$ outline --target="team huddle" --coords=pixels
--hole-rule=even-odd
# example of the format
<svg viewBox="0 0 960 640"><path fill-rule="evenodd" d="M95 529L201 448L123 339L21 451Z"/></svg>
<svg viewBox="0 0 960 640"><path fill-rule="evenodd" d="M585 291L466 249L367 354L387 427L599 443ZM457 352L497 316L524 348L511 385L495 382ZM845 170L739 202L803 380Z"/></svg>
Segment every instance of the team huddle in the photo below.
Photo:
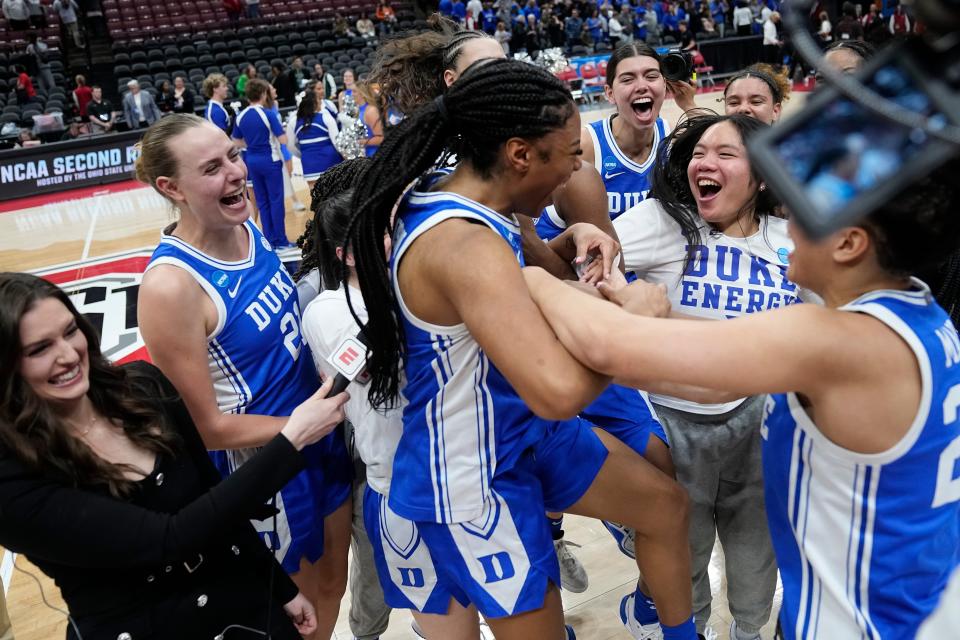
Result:
<svg viewBox="0 0 960 640"><path fill-rule="evenodd" d="M659 109L670 92L682 107L692 106L687 89L663 79L658 53L642 44L621 45L608 60L605 91L615 113L584 127L567 86L542 68L505 58L497 42L481 32L430 33L385 42L375 71L379 113L395 113L375 154L340 163L317 174L300 270L291 277L274 252L284 222L263 212L264 232L250 221L244 190L248 171L234 142L213 124L186 114L161 119L145 134L137 175L180 209L150 260L139 295L140 326L158 378L174 388L226 485L239 486L285 436L303 460L278 485L271 515L258 518L239 506L228 515L239 528L248 517L279 563L274 603L194 623L214 635L233 621L283 637L330 638L348 580L347 547L354 545L350 593L372 636L384 632L391 607L412 611L416 632L429 639L574 639L578 630L565 625L560 590L584 591L589 577L563 538L564 512L600 519L639 570L637 583L615 613L636 640L713 638L708 564L718 536L724 552L732 639L757 638L771 616L778 572L784 588L778 630L784 638L912 638L936 609L960 560L960 340L950 318L918 275L938 266L960 242L954 160L870 216L815 243L796 225L751 164L745 142L778 120L785 92L776 76L759 67L737 75L726 85L724 115L688 109L678 123L666 122ZM361 332L369 350L365 373L343 393L325 398L338 369L330 359ZM91 611L88 629L108 627Z"/></svg>

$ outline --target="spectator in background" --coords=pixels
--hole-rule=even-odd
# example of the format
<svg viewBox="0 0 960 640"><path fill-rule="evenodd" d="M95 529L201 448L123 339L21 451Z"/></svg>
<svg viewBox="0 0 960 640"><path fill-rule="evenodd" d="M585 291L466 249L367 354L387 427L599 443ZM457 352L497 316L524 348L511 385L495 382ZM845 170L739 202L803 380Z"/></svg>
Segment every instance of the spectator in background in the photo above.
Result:
<svg viewBox="0 0 960 640"><path fill-rule="evenodd" d="M453 0L439 0L438 7L438 11L441 15L449 17L452 16L452 12Z"/></svg>
<svg viewBox="0 0 960 640"><path fill-rule="evenodd" d="M376 31L373 23L368 13L363 13L356 23L357 34L365 39L370 40L374 40L376 37Z"/></svg>
<svg viewBox="0 0 960 640"><path fill-rule="evenodd" d="M26 52L34 58L37 70L37 75L40 85L45 91L49 92L56 86L49 61L49 47L39 37L38 32L31 32L28 37L29 43L26 48Z"/></svg>
<svg viewBox="0 0 960 640"><path fill-rule="evenodd" d="M156 88L157 92L156 100L157 106L162 114L170 113L173 109L172 87L170 81L166 80L162 80Z"/></svg>
<svg viewBox="0 0 960 640"><path fill-rule="evenodd" d="M375 14L378 21L381 36L389 34L393 32L396 26L397 19L394 11L390 5L388 0L379 0Z"/></svg>
<svg viewBox="0 0 960 640"><path fill-rule="evenodd" d="M526 18L531 14L535 16L537 22L541 21L541 8L537 5L536 0L527 0L526 6L523 8L523 12Z"/></svg>
<svg viewBox="0 0 960 640"><path fill-rule="evenodd" d="M241 96L245 95L245 91L246 85L249 80L257 77L258 73L256 69L252 64L248 64L243 73L237 77L235 86L237 91L237 95Z"/></svg>
<svg viewBox="0 0 960 640"><path fill-rule="evenodd" d="M817 33L817 36L821 45L825 47L833 41L832 28L828 15L826 11L821 11L818 17L819 19L819 29Z"/></svg>
<svg viewBox="0 0 960 640"><path fill-rule="evenodd" d="M321 63L317 62L314 66L314 71L311 79L322 83L325 96L337 96L337 86L333 75L325 71Z"/></svg>
<svg viewBox="0 0 960 640"><path fill-rule="evenodd" d="M466 7L467 12L474 18L477 24L480 24L482 19L483 7L481 0L468 0Z"/></svg>
<svg viewBox="0 0 960 640"><path fill-rule="evenodd" d="M244 0L246 7L246 17L251 20L259 19L260 15L260 0Z"/></svg>
<svg viewBox="0 0 960 640"><path fill-rule="evenodd" d="M130 130L148 127L161 118L162 114L150 93L142 91L137 80L130 80L127 84L128 92L123 95L122 104L125 120Z"/></svg>
<svg viewBox="0 0 960 640"><path fill-rule="evenodd" d="M681 21L677 24L679 29L677 38L680 48L684 51L690 51L697 48L697 43L692 32L688 27L686 22Z"/></svg>
<svg viewBox="0 0 960 640"><path fill-rule="evenodd" d="M466 14L466 6L462 0L454 0L452 6L452 19L462 26L465 24Z"/></svg>
<svg viewBox="0 0 960 640"><path fill-rule="evenodd" d="M568 51L573 46L580 40L583 27L583 21L580 17L579 10L574 7L565 22L565 31Z"/></svg>
<svg viewBox="0 0 960 640"><path fill-rule="evenodd" d="M77 75L75 78L76 87L72 93L74 104L81 121L86 122L88 119L88 114L87 107L92 98L92 92L91 88L87 86L83 75Z"/></svg>
<svg viewBox="0 0 960 640"><path fill-rule="evenodd" d="M911 23L909 18L904 11L902 5L898 3L889 21L889 33L898 37L905 37L911 33Z"/></svg>
<svg viewBox="0 0 960 640"><path fill-rule="evenodd" d="M506 56L509 56L510 48L511 32L507 31L505 23L502 21L498 21L496 30L493 36L503 49Z"/></svg>
<svg viewBox="0 0 960 640"><path fill-rule="evenodd" d="M115 123L115 114L111 103L102 97L102 90L100 86L94 85L91 89L91 99L87 106L87 113L89 117L89 122L90 132L94 134L110 132L113 128Z"/></svg>
<svg viewBox="0 0 960 640"><path fill-rule="evenodd" d="M53 4L53 9L58 12L60 18L62 30L61 33L61 41L66 39L63 33L63 29L70 35L76 47L80 48L84 47L80 34L79 24L77 14L79 8L75 0L56 0Z"/></svg>
<svg viewBox="0 0 960 640"><path fill-rule="evenodd" d="M836 30L836 36L838 40L863 40L864 32L862 25L856 16L856 9L852 2L847 1L842 4L842 16L838 23Z"/></svg>
<svg viewBox="0 0 960 640"><path fill-rule="evenodd" d="M547 18L546 23L546 36L550 47L557 47L562 48L564 45L564 27L560 17L551 12Z"/></svg>
<svg viewBox="0 0 960 640"><path fill-rule="evenodd" d="M886 24L879 12L879 8L877 4L871 4L866 15L862 19L862 24L864 31L864 39L876 45L881 43L889 38L889 31Z"/></svg>
<svg viewBox="0 0 960 640"><path fill-rule="evenodd" d="M11 30L18 31L23 31L29 29L29 19L30 13L29 8L25 0L2 0L2 12L7 21Z"/></svg>
<svg viewBox="0 0 960 640"><path fill-rule="evenodd" d="M753 14L746 0L737 0L737 5L733 13L733 25L737 36L747 36L752 35L753 21Z"/></svg>
<svg viewBox="0 0 960 640"><path fill-rule="evenodd" d="M709 9L717 32L721 38L725 36L726 22L729 11L729 6L725 0L711 0L709 4Z"/></svg>
<svg viewBox="0 0 960 640"><path fill-rule="evenodd" d="M14 65L14 70L17 75L17 79L15 89L18 104L23 105L33 101L37 95L31 79L27 73L26 68L22 65Z"/></svg>
<svg viewBox="0 0 960 640"><path fill-rule="evenodd" d="M608 22L608 30L611 47L614 51L623 38L623 28L616 14L611 13Z"/></svg>
<svg viewBox="0 0 960 640"><path fill-rule="evenodd" d="M195 101L195 95L193 89L187 86L184 78L179 76L174 79L174 86L172 94L172 111L175 113L194 113Z"/></svg>
<svg viewBox="0 0 960 640"><path fill-rule="evenodd" d="M293 80L291 76L282 62L276 61L271 66L271 83L276 90L278 104L281 108L295 106L296 102L295 96L296 92Z"/></svg>
<svg viewBox="0 0 960 640"><path fill-rule="evenodd" d="M496 32L498 20L497 14L494 10L491 2L488 0L483 5L483 9L480 18L481 29L489 35L493 36Z"/></svg>
<svg viewBox="0 0 960 640"><path fill-rule="evenodd" d="M47 20L45 10L40 0L25 0L29 10L29 17L32 27L38 29L42 29L47 27Z"/></svg>
<svg viewBox="0 0 960 640"><path fill-rule="evenodd" d="M309 80L309 78L304 67L303 59L299 56L295 56L291 63L290 74L296 90L298 91L302 89Z"/></svg>
<svg viewBox="0 0 960 640"><path fill-rule="evenodd" d="M244 7L242 0L222 0L222 5L231 23L235 25L238 23L243 13Z"/></svg>
<svg viewBox="0 0 960 640"><path fill-rule="evenodd" d="M336 13L335 16L333 26L333 32L335 36L342 38L353 37L353 33L349 28L346 18L341 13Z"/></svg>
<svg viewBox="0 0 960 640"><path fill-rule="evenodd" d="M21 128L19 134L18 141L14 146L17 148L25 148L39 146L42 142L35 137L29 128Z"/></svg>
<svg viewBox="0 0 960 640"><path fill-rule="evenodd" d="M598 9L595 7L590 10L590 14L585 22L585 26L589 32L592 43L594 45L602 41L603 37L603 31Z"/></svg>
<svg viewBox="0 0 960 640"><path fill-rule="evenodd" d="M781 48L783 44L778 35L777 25L780 21L780 16L779 12L772 12L763 24L763 50L762 61L771 65L778 65L782 62L781 55Z"/></svg>
<svg viewBox="0 0 960 640"><path fill-rule="evenodd" d="M60 141L66 141L75 140L86 133L80 123L76 121L71 121L68 127L61 137Z"/></svg>
<svg viewBox="0 0 960 640"><path fill-rule="evenodd" d="M531 57L535 57L536 53L542 48L542 31L536 17L532 14L526 15L527 26L527 30L525 34L524 45L528 53Z"/></svg>

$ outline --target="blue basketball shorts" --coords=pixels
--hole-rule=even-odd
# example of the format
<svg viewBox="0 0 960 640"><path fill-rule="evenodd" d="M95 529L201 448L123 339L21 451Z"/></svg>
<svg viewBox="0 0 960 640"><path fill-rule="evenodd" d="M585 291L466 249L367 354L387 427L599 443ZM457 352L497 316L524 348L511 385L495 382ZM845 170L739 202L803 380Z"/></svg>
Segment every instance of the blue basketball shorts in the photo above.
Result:
<svg viewBox="0 0 960 640"><path fill-rule="evenodd" d="M364 516L386 602L393 607L412 608L425 613L446 614L451 597L463 606L473 603L484 617L505 617L542 608L549 580L559 586L559 569L547 521L544 517L544 505L539 483L532 472L532 461L528 456L515 467L493 479L488 505L483 514L475 520L456 523L410 522L390 511L385 498L368 490L364 502Z"/></svg>
<svg viewBox="0 0 960 640"><path fill-rule="evenodd" d="M305 557L312 564L322 556L324 548L324 519L345 503L352 491L352 464L345 445L342 429L338 428L318 442L305 448L302 453L306 459L306 467L281 489L275 498L274 507L278 510L277 516L251 522L268 548L272 548L286 573L299 572L301 558ZM257 451L246 449L235 451L215 451L210 454L221 473L225 476Z"/></svg>
<svg viewBox="0 0 960 640"><path fill-rule="evenodd" d="M583 418L612 435L642 456L645 454L651 433L669 446L668 438L645 392L615 384L611 384L587 407L580 414Z"/></svg>
<svg viewBox="0 0 960 640"><path fill-rule="evenodd" d="M544 436L534 447L535 472L541 483L546 511L562 512L578 501L586 492L598 474L608 455L607 449L593 430L593 425L580 417L569 420L549 423Z"/></svg>

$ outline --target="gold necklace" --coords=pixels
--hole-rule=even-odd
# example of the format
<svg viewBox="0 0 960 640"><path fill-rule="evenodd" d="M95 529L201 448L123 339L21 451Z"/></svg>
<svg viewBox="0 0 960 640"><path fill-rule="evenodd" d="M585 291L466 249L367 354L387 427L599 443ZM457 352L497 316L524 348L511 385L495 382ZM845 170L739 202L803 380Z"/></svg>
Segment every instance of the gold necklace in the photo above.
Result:
<svg viewBox="0 0 960 640"><path fill-rule="evenodd" d="M98 421L98 417L95 415L91 418L89 426L85 430L81 432L80 437L82 438L86 436L92 429Z"/></svg>

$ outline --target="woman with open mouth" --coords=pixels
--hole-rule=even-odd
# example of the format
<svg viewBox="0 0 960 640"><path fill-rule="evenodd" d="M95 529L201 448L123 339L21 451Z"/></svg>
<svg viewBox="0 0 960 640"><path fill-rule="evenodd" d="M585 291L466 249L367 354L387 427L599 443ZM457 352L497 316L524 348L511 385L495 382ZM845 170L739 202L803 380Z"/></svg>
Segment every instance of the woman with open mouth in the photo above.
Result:
<svg viewBox="0 0 960 640"><path fill-rule="evenodd" d="M791 245L784 220L773 216L776 203L749 163L744 140L765 125L752 117L704 115L684 120L667 140L654 168L651 197L613 221L622 245L626 272L665 286L675 314L718 320L795 303L799 292L785 275ZM776 581L776 564L765 522L758 432L762 417L763 397L733 398L724 403L703 404L678 398L667 392L650 397L667 432L678 479L691 495L690 536L695 617L701 634L710 616L711 591L707 569L718 532L726 557L727 591L737 639L759 638L758 632L769 618ZM731 375L739 363L730 362Z"/></svg>
<svg viewBox="0 0 960 640"><path fill-rule="evenodd" d="M165 229L148 265L139 291L138 314L140 328L151 358L177 388L224 477L243 468L253 454L281 429L295 407L315 393L321 382L302 337L300 308L295 284L269 241L249 219L248 202L241 196L248 171L234 141L209 122L192 115L175 114L158 121L144 134L136 175L178 209L180 219ZM306 468L286 484L276 499L277 517L255 524L283 566L317 610L318 628L315 638L330 638L345 588L350 530L352 467L342 432L336 430L305 451ZM268 91L269 86L252 79L247 88ZM254 110L247 117L260 118Z"/></svg>

